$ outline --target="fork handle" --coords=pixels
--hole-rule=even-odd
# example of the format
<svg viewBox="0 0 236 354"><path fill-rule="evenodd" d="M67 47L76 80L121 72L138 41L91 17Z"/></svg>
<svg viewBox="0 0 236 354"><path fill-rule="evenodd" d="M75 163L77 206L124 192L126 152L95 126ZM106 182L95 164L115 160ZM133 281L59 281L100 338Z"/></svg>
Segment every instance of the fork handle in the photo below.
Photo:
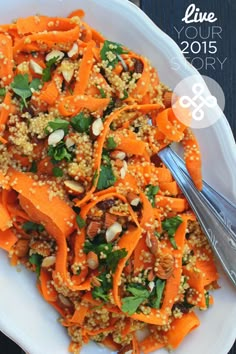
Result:
<svg viewBox="0 0 236 354"><path fill-rule="evenodd" d="M160 157L164 163L170 170L173 176L180 187L195 214L213 249L220 261L226 273L234 285L236 286L236 238L230 229L226 226L213 207L201 193L195 187L191 179L180 170L177 165L172 156L171 150L170 148L166 148L159 152Z"/></svg>
<svg viewBox="0 0 236 354"><path fill-rule="evenodd" d="M207 200L211 203L215 210L218 214L223 220L224 222L234 233L236 236L236 205L235 205L219 193L217 192L209 185L204 181L203 182L203 189L201 190L201 194L203 194ZM180 169L185 173L183 174L188 174L187 170L183 161L176 153L176 152L171 149L171 152L172 156Z"/></svg>

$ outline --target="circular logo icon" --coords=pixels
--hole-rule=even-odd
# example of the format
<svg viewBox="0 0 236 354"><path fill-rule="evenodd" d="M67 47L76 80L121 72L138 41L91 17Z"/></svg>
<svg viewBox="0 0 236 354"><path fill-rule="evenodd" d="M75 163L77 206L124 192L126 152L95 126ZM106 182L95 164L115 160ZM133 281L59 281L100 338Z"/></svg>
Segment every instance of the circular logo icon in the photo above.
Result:
<svg viewBox="0 0 236 354"><path fill-rule="evenodd" d="M212 125L223 115L223 111L225 104L225 97L222 89L218 83L210 77L197 75L192 75L180 81L173 91L172 100L172 107L176 116L181 122L190 127L197 129L205 128Z"/></svg>

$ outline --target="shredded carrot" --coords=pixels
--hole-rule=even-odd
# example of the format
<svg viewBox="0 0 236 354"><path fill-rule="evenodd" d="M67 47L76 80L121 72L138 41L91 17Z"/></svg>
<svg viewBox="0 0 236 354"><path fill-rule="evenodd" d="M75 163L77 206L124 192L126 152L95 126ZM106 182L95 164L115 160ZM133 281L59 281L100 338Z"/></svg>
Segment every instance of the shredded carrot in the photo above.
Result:
<svg viewBox="0 0 236 354"><path fill-rule="evenodd" d="M10 111L11 105L11 93L9 92L7 92L5 97L3 103L0 113L0 131L2 130L2 126L5 125L8 119Z"/></svg>
<svg viewBox="0 0 236 354"><path fill-rule="evenodd" d="M171 173L156 156L159 151L174 141L183 145L186 166L196 186L201 189L202 183L200 150L195 136L183 123L179 122L171 106L172 93L163 94L158 73L147 58L118 43L110 41L84 21L84 10L73 10L67 17L32 16L17 19L15 24L0 25L0 130L1 158L0 185L0 247L9 253L10 265L24 264L38 274L36 287L45 300L59 312L61 323L67 330L72 340L68 350L74 354L91 340L99 341L109 349L120 352L147 353L163 348L176 348L188 333L200 324L194 312L195 308L206 309L214 302L209 289L218 288L218 274L212 253L193 213ZM136 329L145 327L150 335L140 341L136 335ZM194 306L188 314L184 307Z"/></svg>

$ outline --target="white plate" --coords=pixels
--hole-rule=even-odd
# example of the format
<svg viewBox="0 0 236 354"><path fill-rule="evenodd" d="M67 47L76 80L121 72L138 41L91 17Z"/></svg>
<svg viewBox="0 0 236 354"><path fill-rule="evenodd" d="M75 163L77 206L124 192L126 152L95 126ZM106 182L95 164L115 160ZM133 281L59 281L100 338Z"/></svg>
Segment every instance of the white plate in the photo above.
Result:
<svg viewBox="0 0 236 354"><path fill-rule="evenodd" d="M154 25L152 21L140 10L126 0L20 0L6 0L2 6L0 14L0 23L6 23L17 17L31 15L37 13L51 15L67 15L72 9L83 8L86 12L86 20L112 40L121 42L140 53L149 57L158 70L162 81L173 87L183 78L196 73L192 66L187 64L178 47L170 38ZM34 275L24 270L17 272L15 268L9 266L6 254L0 251L0 329L19 344L23 349L31 354L66 354L69 341L66 332L57 322L58 315L50 306L45 303L36 290ZM215 304L210 310L199 314L202 323L198 329L190 334L175 352L177 354L226 354L232 345L236 337L236 328L235 323L236 311L235 291L223 274L220 280L222 288L215 292ZM222 117L214 126L196 132L199 140L203 156L204 178L230 199L236 202L236 155L234 139L226 119ZM90 344L81 351L86 354L101 353L109 353L109 351L94 346L94 344ZM175 57L179 67L178 71L171 70L171 61ZM166 350L159 350L159 354L166 353Z"/></svg>

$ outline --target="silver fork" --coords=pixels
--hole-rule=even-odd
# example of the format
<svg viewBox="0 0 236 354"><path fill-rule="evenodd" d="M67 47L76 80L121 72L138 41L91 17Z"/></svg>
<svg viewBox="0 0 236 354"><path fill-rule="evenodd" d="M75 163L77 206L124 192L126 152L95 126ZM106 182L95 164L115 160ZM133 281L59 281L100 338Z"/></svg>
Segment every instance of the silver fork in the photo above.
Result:
<svg viewBox="0 0 236 354"><path fill-rule="evenodd" d="M211 198L207 199L205 195L207 194L206 188L207 188L206 184L204 185L205 189L203 194L197 190L188 174L182 171L178 166L175 153L173 152L171 148L167 147L159 152L158 155L171 172L174 178L183 192L198 220L210 243L216 255L220 261L225 271L232 283L236 286L236 236L221 216L218 215L218 211L215 209L217 200L213 199L214 203L211 203L212 193L212 187L211 190ZM225 210L224 208L224 218L229 219L227 206L229 202L225 203L224 201ZM236 208L234 211L234 207L231 203L230 214L232 218L232 211L236 217Z"/></svg>
<svg viewBox="0 0 236 354"><path fill-rule="evenodd" d="M236 206L222 195L213 189L207 182L203 181L203 188L200 193L204 195L204 196L214 208L218 214L223 220L223 221L232 231L235 235L236 238ZM179 156L176 152L171 149L172 155L172 156L180 169L184 172L184 174L189 176L184 162Z"/></svg>

